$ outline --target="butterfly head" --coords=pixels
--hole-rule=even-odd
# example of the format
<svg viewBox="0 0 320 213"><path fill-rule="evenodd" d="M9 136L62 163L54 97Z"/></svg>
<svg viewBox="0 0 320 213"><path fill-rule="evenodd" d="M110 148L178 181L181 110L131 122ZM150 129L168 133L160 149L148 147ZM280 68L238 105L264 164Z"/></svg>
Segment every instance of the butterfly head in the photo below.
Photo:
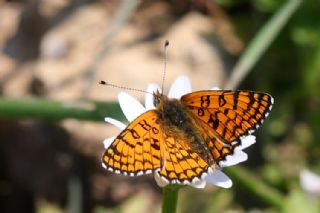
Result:
<svg viewBox="0 0 320 213"><path fill-rule="evenodd" d="M160 94L160 92L158 89L157 91L153 93L153 103L156 108L163 100L164 96L161 92Z"/></svg>

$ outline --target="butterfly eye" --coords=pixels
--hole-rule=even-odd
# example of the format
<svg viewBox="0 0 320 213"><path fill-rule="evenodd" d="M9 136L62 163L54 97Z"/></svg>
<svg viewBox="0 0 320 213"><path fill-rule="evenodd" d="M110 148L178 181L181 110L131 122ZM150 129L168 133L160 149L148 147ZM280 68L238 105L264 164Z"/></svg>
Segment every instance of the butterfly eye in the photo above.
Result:
<svg viewBox="0 0 320 213"><path fill-rule="evenodd" d="M160 102L160 97L155 95L154 94L154 98L153 102L154 106L157 106Z"/></svg>

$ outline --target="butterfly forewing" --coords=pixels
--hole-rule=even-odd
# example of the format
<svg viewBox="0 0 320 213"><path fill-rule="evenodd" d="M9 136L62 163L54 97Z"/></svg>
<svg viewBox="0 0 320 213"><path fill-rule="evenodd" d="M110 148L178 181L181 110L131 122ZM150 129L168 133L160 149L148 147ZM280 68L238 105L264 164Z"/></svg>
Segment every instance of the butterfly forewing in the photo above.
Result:
<svg viewBox="0 0 320 213"><path fill-rule="evenodd" d="M249 91L239 91L217 90L218 91L209 90L205 91L193 92L182 97L181 100L199 119L211 127L218 135L217 137L221 139L225 143L240 142L240 136L251 134L263 121L268 114L271 108L273 100L271 96L265 93Z"/></svg>
<svg viewBox="0 0 320 213"><path fill-rule="evenodd" d="M133 175L137 175L145 173L148 173L157 169L160 167L161 158L160 153L160 142L159 138L162 133L159 125L156 121L157 119L157 115L154 110L149 110L151 111L146 112L137 118L124 130L118 135L111 145L107 149L104 154L102 160L103 163L107 169L124 174Z"/></svg>

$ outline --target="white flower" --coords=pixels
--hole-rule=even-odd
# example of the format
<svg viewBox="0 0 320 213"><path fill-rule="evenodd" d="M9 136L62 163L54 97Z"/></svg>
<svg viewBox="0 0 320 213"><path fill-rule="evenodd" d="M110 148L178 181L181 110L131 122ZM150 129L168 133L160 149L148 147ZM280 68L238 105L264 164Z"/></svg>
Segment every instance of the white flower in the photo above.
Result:
<svg viewBox="0 0 320 213"><path fill-rule="evenodd" d="M320 195L320 176L308 170L302 170L300 173L300 184L303 190L311 196L313 197L317 195Z"/></svg>
<svg viewBox="0 0 320 213"><path fill-rule="evenodd" d="M123 92L119 93L118 98L121 108L126 118L131 122L140 115L150 109L155 109L153 102L153 97L152 93L158 90L161 91L159 86L155 84L150 84L146 90L152 94L146 93L145 102L145 107L138 101L134 98L126 93ZM196 178L190 183L185 184L190 185L196 188L204 188L207 182L217 186L225 188L229 188L232 186L232 182L230 178L218 169L214 170L209 169L207 174L203 175L200 179ZM242 145L234 149L234 154L226 157L226 160L219 162L220 167L225 167L234 165L244 161L248 158L247 154L242 151L245 148L255 143L255 136L249 135L240 139L242 140ZM192 92L192 90L189 78L185 76L179 76L174 82L171 87L169 91L168 98L175 98L179 99L184 95ZM104 120L122 130L126 128L126 125L119 121L108 117ZM162 187L168 184L168 181L164 179L159 176L158 172L155 172L155 179L158 185ZM109 147L115 138L116 137L112 137L104 140L104 146L106 150ZM218 90L216 87L211 90Z"/></svg>

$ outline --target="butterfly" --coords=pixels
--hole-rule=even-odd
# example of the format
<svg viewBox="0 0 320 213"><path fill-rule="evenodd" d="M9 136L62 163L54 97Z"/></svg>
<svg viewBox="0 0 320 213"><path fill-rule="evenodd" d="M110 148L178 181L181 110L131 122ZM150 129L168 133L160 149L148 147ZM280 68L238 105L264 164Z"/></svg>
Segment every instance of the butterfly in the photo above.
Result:
<svg viewBox="0 0 320 213"><path fill-rule="evenodd" d="M264 120L268 116L273 104L273 100L272 96L266 93L241 90L237 91L225 90L206 90L189 93L184 95L179 99L169 98L158 91L153 94L153 101L156 108L145 112L130 123L114 140L106 150L102 158L103 165L107 170L131 176L137 176L156 172L161 178L170 183L187 184L196 179L200 179L215 169L220 167L219 163L227 158L227 156L232 155L236 147L240 146L244 137L253 133L256 129L260 127Z"/></svg>

